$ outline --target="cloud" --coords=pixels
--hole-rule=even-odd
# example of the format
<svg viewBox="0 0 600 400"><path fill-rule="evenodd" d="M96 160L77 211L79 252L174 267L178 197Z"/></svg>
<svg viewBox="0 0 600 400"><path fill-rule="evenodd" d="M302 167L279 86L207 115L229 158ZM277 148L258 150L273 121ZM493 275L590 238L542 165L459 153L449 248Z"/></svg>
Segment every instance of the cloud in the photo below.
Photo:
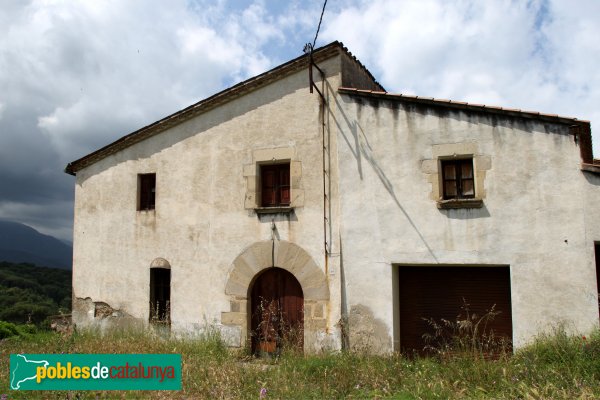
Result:
<svg viewBox="0 0 600 400"><path fill-rule="evenodd" d="M323 4L322 0L288 1L175 0L168 3L158 0L118 0L67 2L56 0L6 0L0 9L0 187L9 189L0 196L0 217L28 223L44 232L57 232L64 239L70 236L73 179L62 172L65 164L163 117L242 80L302 54L304 44L313 40ZM441 0L348 0L328 3L317 45L341 39L390 91L523 108L584 118L599 124L600 76L595 64L600 57L599 29L600 3L595 0L580 0L576 8L566 1L545 0L485 2L470 0L445 1ZM600 155L600 136L595 135L595 153Z"/></svg>
<svg viewBox="0 0 600 400"><path fill-rule="evenodd" d="M240 38L223 36L210 26L204 25L199 17L190 11L185 2L171 2L169 7L161 7L161 2L63 2L32 2L24 14L28 15L9 29L2 45L4 54L18 54L23 48L28 50L8 64L9 73L3 74L4 79L13 79L18 76L14 89L20 91L22 87L31 88L27 101L35 95L44 100L36 112L37 126L58 151L63 162L83 155L101 143L105 143L194 102L218 90L233 75L246 78L269 65L254 44L241 42Z"/></svg>
<svg viewBox="0 0 600 400"><path fill-rule="evenodd" d="M599 27L600 3L593 0L583 0L574 8L570 2L538 0L523 2L514 1L488 2L465 0L449 2L441 0L403 1L375 0L356 3L329 16L322 38L326 41L340 39L362 60L389 91L489 104L553 113L600 122L600 111L596 106L600 101L600 77L596 64L600 57ZM595 154L600 154L600 134L594 134Z"/></svg>
<svg viewBox="0 0 600 400"><path fill-rule="evenodd" d="M29 223L46 232L56 229L64 236L70 229L56 228L57 220L48 214L44 228L41 210L34 221L30 210L45 208L54 215L57 208L72 200L73 181L61 171L66 164L128 133L198 101L232 84L269 69L274 62L261 50L269 41L284 41L281 24L276 24L262 2L235 9L227 2L187 2L182 0L165 3L159 0L143 1L64 2L56 0L34 0L29 2L10 2L0 10L0 180L0 187L11 188L0 199L0 217ZM58 214L70 224L72 217L64 211Z"/></svg>
<svg viewBox="0 0 600 400"><path fill-rule="evenodd" d="M64 240L71 241L72 235L73 202L70 199L56 202L39 204L18 202L6 201L0 202L0 215L5 216L18 215L20 224L21 222L45 234L60 238ZM15 220L11 217L10 220Z"/></svg>

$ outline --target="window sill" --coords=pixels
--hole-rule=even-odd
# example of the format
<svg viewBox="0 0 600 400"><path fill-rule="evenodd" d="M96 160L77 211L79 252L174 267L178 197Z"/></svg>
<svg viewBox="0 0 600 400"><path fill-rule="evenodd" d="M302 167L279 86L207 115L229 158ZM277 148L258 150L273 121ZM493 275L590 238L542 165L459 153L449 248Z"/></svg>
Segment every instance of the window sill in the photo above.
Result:
<svg viewBox="0 0 600 400"><path fill-rule="evenodd" d="M278 206L274 207L260 207L254 208L255 212L258 214L280 214L278 213L285 214L292 213L294 209L294 207L290 206Z"/></svg>
<svg viewBox="0 0 600 400"><path fill-rule="evenodd" d="M596 164L596 162L592 163L594 164L584 163L582 163L581 166L581 170L584 171L590 172L596 174L600 174L600 164Z"/></svg>
<svg viewBox="0 0 600 400"><path fill-rule="evenodd" d="M439 200L437 203L437 207L440 209L456 209L467 208L465 209L474 208L483 208L483 199L450 199L448 200Z"/></svg>

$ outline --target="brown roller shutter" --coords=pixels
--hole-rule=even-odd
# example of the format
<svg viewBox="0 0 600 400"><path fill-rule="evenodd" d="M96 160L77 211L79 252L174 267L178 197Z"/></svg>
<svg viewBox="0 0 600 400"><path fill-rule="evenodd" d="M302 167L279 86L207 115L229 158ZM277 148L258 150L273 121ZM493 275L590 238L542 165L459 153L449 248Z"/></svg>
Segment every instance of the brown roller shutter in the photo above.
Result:
<svg viewBox="0 0 600 400"><path fill-rule="evenodd" d="M495 305L495 310L501 311L487 327L493 330L495 335L512 340L512 327L509 267L407 267L401 266L399 270L400 306L400 338L402 351L411 353L415 351L422 353L426 344L423 338L424 333L433 334L433 328L422 318L432 318L436 321L446 320L455 321L459 315L464 316L463 299L468 303L471 314L483 315Z"/></svg>

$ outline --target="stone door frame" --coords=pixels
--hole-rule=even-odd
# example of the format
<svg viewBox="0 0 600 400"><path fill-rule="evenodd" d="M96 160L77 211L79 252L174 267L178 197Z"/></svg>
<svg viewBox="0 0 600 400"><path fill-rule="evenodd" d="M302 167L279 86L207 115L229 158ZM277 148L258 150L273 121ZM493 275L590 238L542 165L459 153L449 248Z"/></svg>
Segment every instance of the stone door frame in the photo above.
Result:
<svg viewBox="0 0 600 400"><path fill-rule="evenodd" d="M300 283L304 296L304 339L305 349L315 342L315 338L320 334L325 334L327 327L327 306L330 296L327 277L323 271L315 262L308 252L296 244L287 241L269 240L253 243L241 252L234 260L228 274L225 291L230 300L230 309L221 313L221 324L240 331L240 343L229 343L237 347L249 344L249 335L251 311L249 298L252 286L257 276L264 270L274 266L290 272Z"/></svg>

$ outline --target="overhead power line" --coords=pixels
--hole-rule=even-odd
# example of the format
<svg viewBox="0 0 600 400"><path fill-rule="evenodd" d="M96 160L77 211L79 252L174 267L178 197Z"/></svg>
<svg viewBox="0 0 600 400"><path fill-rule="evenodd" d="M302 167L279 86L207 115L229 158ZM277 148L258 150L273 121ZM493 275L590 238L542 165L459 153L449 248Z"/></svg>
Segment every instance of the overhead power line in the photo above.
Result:
<svg viewBox="0 0 600 400"><path fill-rule="evenodd" d="M323 6L319 21L318 26L313 42L312 47L314 48L320 29L324 13L327 2L327 0L325 0Z"/></svg>

